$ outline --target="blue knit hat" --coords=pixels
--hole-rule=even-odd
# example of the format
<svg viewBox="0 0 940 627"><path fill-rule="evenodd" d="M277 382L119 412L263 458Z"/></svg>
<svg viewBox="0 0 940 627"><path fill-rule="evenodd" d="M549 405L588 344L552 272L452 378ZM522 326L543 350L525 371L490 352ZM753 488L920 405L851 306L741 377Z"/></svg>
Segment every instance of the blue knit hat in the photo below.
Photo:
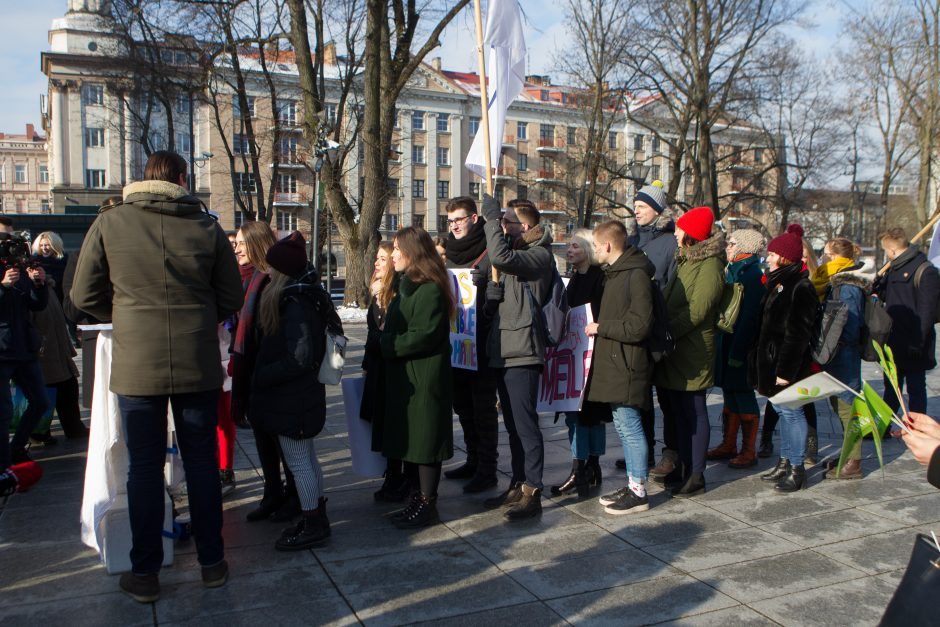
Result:
<svg viewBox="0 0 940 627"><path fill-rule="evenodd" d="M661 181L656 180L650 184L643 187L635 196L635 201L642 201L651 207L657 214L661 214L667 206L667 200L666 195L663 189L663 185Z"/></svg>

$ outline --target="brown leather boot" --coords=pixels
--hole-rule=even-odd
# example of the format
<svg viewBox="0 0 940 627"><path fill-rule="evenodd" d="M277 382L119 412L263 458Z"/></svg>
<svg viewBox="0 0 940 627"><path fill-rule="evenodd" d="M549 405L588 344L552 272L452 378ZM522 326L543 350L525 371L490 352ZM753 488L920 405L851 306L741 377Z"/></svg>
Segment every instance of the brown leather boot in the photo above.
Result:
<svg viewBox="0 0 940 627"><path fill-rule="evenodd" d="M733 458L737 455L737 435L740 422L738 414L730 412L724 407L722 417L724 425L722 443L717 447L707 451L706 458L709 460L721 460Z"/></svg>
<svg viewBox="0 0 940 627"><path fill-rule="evenodd" d="M862 478L862 474L861 463L859 459L848 459L844 465L838 477L836 475L836 469L837 461L831 462L831 468L825 473L825 479L830 480L853 480Z"/></svg>
<svg viewBox="0 0 940 627"><path fill-rule="evenodd" d="M756 414L740 414L738 416L742 432L742 446L741 453L736 457L731 460L728 464L730 468L740 469L749 468L757 465L756 443L759 429L759 416Z"/></svg>

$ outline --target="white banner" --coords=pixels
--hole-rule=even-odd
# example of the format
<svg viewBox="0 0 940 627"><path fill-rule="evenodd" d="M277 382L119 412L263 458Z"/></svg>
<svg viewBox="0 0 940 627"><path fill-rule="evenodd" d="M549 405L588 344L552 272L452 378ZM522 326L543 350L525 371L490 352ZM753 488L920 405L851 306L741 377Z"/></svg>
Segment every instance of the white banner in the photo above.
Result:
<svg viewBox="0 0 940 627"><path fill-rule="evenodd" d="M584 328L594 320L589 304L570 309L568 316L566 336L558 346L547 349L545 355L545 364L540 382L537 412L557 412L580 411L582 404L593 352L594 338L585 335Z"/></svg>
<svg viewBox="0 0 940 627"><path fill-rule="evenodd" d="M847 392L857 395L858 393L825 371L812 375L791 385L767 400L778 407L797 408L812 402Z"/></svg>
<svg viewBox="0 0 940 627"><path fill-rule="evenodd" d="M451 284L456 304L455 315L451 321L450 334L452 367L477 371L477 288L472 279L469 267L460 269L448 269L451 276Z"/></svg>

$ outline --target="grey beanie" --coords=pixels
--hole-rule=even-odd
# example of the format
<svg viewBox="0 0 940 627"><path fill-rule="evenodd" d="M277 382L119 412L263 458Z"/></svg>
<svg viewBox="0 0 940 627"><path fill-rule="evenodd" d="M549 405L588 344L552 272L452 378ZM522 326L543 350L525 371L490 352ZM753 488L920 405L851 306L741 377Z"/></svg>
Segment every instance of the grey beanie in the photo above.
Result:
<svg viewBox="0 0 940 627"><path fill-rule="evenodd" d="M759 231L748 229L739 229L732 232L730 237L737 245L738 253L758 254L762 252L766 244L764 236Z"/></svg>
<svg viewBox="0 0 940 627"><path fill-rule="evenodd" d="M657 214L661 214L667 206L667 198L660 181L656 181L643 187L635 196L635 200L644 202L652 208Z"/></svg>

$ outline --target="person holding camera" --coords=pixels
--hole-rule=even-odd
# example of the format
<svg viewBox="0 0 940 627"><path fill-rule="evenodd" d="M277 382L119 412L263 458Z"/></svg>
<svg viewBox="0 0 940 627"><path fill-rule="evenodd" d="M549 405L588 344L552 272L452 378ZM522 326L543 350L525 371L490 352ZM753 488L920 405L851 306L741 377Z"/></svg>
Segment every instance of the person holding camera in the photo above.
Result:
<svg viewBox="0 0 940 627"><path fill-rule="evenodd" d="M13 464L30 461L25 448L30 434L49 407L38 357L42 339L29 319L29 311L42 311L46 306L48 297L45 272L41 267L30 267L24 262L29 256L29 242L13 235L13 223L4 216L0 216L0 269L2 276L0 283L0 430L4 435L0 444L0 472ZM11 391L8 382L12 380L23 393L28 403L12 441L7 438L13 414Z"/></svg>

